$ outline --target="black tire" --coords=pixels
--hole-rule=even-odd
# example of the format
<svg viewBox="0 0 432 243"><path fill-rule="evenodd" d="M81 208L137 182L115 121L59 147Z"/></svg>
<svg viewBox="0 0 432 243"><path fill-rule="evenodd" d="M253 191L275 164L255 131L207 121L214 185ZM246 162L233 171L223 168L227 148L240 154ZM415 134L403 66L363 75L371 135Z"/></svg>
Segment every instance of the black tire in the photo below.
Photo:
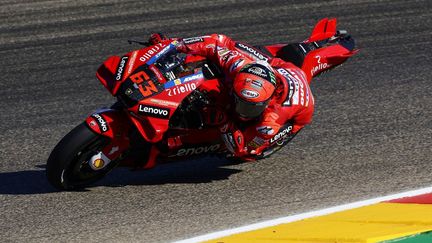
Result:
<svg viewBox="0 0 432 243"><path fill-rule="evenodd" d="M110 142L108 138L95 133L88 128L87 124L82 123L69 132L56 146L51 153L48 159L46 169L46 173L48 180L56 189L63 190L74 190L83 188L95 182L103 177L115 167L118 163L114 160L104 168L96 171L92 169L88 163L88 160L96 153L100 151Z"/></svg>

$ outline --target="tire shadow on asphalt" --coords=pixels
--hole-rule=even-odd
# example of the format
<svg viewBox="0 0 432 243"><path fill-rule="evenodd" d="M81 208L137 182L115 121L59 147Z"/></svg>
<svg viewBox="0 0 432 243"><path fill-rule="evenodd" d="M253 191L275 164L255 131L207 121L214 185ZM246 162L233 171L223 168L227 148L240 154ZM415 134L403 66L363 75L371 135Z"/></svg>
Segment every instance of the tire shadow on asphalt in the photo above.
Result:
<svg viewBox="0 0 432 243"><path fill-rule="evenodd" d="M217 158L209 157L196 160L183 161L167 164L159 165L152 169L148 170L131 170L128 168L116 168L100 181L84 189L78 190L84 192L93 187L98 187L102 186L109 187L122 187L130 185L138 186L172 184L181 184L190 183L194 184L205 183L210 183L214 181L226 180L232 175L241 172L241 169L231 168L225 168L225 166L231 166L239 163ZM0 194L20 195L31 194L40 194L58 192L58 190L54 189L49 183L46 178L45 171L45 165L36 165L37 170L30 170L10 172L0 172Z"/></svg>

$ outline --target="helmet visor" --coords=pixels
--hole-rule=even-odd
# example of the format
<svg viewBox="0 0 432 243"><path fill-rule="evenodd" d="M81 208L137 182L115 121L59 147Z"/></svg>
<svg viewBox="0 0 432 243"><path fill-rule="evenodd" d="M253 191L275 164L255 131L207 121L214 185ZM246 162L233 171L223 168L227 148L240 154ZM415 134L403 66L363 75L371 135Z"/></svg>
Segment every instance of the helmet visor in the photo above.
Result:
<svg viewBox="0 0 432 243"><path fill-rule="evenodd" d="M235 105L235 110L238 115L243 118L252 119L250 118L255 118L261 115L267 106L269 100L267 100L263 102L256 102L258 103L245 101L239 97L235 94L234 93Z"/></svg>

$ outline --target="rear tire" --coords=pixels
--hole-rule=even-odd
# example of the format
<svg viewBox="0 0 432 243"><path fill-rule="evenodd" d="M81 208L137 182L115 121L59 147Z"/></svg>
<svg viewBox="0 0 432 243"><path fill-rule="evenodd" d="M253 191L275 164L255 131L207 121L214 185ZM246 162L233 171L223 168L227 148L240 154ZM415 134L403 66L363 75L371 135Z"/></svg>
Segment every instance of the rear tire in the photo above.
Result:
<svg viewBox="0 0 432 243"><path fill-rule="evenodd" d="M103 149L110 142L109 138L103 136L95 133L89 129L86 123L82 123L76 127L65 136L59 142L51 153L48 159L46 169L46 173L48 180L56 189L63 190L74 190L79 189L91 184L105 176L109 172L118 164L117 161L111 161L105 168L96 171L91 168L88 162L91 157Z"/></svg>

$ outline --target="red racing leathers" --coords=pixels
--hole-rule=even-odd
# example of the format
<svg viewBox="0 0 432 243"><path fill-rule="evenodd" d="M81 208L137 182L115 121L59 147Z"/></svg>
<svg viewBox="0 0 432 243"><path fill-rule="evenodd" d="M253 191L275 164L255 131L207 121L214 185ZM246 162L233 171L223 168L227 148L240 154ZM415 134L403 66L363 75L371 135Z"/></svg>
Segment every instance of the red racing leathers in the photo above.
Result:
<svg viewBox="0 0 432 243"><path fill-rule="evenodd" d="M309 86L310 81L303 70L293 64L278 58L272 58L252 47L243 43L236 42L224 35L216 34L211 35L184 39L183 40L177 50L189 54L202 55L220 67L225 75L225 84L229 89L232 88L232 83L240 69L247 64L257 62L270 66L273 70L276 77L276 89L268 106L259 119L240 131L235 129L236 126L229 126L235 131L231 131L232 133L243 137L242 141L235 141L237 145L234 152L235 157L248 157L248 155L261 155L270 147L276 143L281 144L281 139L285 139L292 138L298 131L311 122L314 109L314 99Z"/></svg>

